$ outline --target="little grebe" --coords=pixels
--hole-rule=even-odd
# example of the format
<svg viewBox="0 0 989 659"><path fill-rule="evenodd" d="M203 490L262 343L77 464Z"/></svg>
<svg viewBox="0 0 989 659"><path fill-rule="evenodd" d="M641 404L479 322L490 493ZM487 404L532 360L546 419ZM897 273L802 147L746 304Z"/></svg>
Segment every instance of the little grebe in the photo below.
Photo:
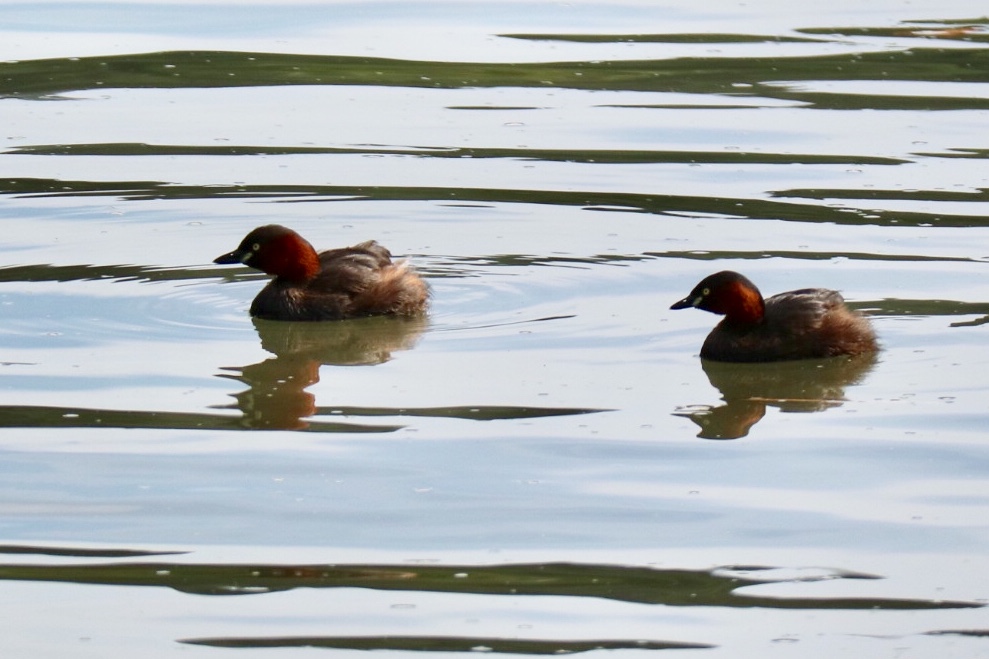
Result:
<svg viewBox="0 0 989 659"><path fill-rule="evenodd" d="M876 336L868 320L860 314L847 308L839 292L826 289L803 289L778 294L765 300L754 284L738 272L724 271L706 277L683 299L673 305L671 309L697 308L725 316L706 338L700 353L702 358L726 362L767 362L870 353L878 350Z"/></svg>
<svg viewBox="0 0 989 659"><path fill-rule="evenodd" d="M236 250L215 259L213 263L222 264L241 263L275 276L260 292L251 304L250 315L264 319L312 321L390 314L397 315L415 315L424 312L428 306L429 292L428 286L407 262L393 262L389 251L374 241L369 241L353 246L317 253L311 244L294 231L280 225L266 225L253 230L245 237Z"/></svg>

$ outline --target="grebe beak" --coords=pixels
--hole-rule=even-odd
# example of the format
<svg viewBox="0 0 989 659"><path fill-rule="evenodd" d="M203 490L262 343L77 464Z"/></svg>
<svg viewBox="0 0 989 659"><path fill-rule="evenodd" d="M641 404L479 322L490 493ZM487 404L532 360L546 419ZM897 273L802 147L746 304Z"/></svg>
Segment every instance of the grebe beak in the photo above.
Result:
<svg viewBox="0 0 989 659"><path fill-rule="evenodd" d="M239 249L217 257L212 263L219 264L231 264L238 263L245 264L251 255L251 252L243 252Z"/></svg>
<svg viewBox="0 0 989 659"><path fill-rule="evenodd" d="M690 298L692 297L688 296L683 299L677 302L670 307L671 310L677 310L696 307L701 302L702 298L698 297Z"/></svg>

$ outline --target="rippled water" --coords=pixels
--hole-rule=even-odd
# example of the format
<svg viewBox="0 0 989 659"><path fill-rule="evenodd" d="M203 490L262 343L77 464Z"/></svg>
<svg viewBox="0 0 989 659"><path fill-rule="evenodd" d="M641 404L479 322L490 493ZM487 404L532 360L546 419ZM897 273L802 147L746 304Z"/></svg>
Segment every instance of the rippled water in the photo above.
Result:
<svg viewBox="0 0 989 659"><path fill-rule="evenodd" d="M337 652L660 653L665 657L988 657L989 361L986 357L989 22L972 2L688 3L523 2L496 3L41 3L0 5L0 118L6 129L0 160L0 389L0 568L10 657L213 656L220 652L279 657L332 648ZM319 325L252 322L246 310L265 278L253 271L210 264L256 224L289 224L322 249L375 238L414 262L433 286L433 311L423 322L378 318ZM877 358L760 366L702 364L696 354L715 316L667 310L705 275L720 269L742 270L768 294L807 285L836 288L873 319L884 346Z"/></svg>

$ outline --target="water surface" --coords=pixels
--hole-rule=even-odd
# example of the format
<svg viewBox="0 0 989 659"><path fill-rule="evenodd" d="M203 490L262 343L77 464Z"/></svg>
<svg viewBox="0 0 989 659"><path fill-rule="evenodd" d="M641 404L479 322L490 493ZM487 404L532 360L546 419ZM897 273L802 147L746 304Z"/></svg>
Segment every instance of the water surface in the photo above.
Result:
<svg viewBox="0 0 989 659"><path fill-rule="evenodd" d="M989 23L971 3L836 2L810 9L786 3L536 3L33 3L0 6L0 117L7 128L0 160L0 389L0 574L10 629L3 647L16 656L213 656L218 652L291 657L314 647L344 652L653 653L674 657L988 656L986 513L989 495L986 244ZM322 249L374 238L415 263L433 287L433 311L423 320L369 319L319 325L252 322L246 311L265 277L245 268L211 265L256 225L289 224ZM753 367L702 363L696 355L715 316L667 310L704 276L721 268L743 271L768 294L804 286L834 287L874 321L884 349L874 358Z"/></svg>

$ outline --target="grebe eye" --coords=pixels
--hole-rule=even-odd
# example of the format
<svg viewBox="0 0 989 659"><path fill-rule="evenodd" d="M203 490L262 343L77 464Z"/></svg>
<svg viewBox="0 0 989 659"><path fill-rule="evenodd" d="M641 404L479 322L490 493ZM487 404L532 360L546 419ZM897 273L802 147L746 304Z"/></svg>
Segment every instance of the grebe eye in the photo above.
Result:
<svg viewBox="0 0 989 659"><path fill-rule="evenodd" d="M252 246L252 251L255 252L259 251L260 247L260 243L254 243Z"/></svg>

